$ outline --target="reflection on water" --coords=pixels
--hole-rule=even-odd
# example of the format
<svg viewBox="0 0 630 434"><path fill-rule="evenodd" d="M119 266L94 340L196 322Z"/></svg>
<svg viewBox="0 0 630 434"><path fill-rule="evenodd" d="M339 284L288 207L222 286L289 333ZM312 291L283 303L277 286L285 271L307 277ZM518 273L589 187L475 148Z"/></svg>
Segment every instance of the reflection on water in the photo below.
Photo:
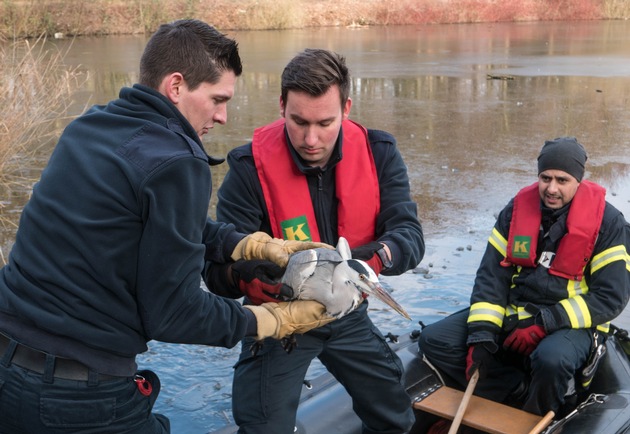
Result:
<svg viewBox="0 0 630 434"><path fill-rule="evenodd" d="M384 280L414 317L427 323L466 304L471 283L496 214L520 187L535 181L535 159L544 140L565 135L577 136L590 153L587 176L609 188L608 200L630 216L630 124L626 110L630 96L630 23L596 21L571 23L516 23L348 29L335 28L229 33L238 40L245 68L228 111L228 125L216 127L205 139L209 154L224 157L231 148L249 141L254 128L278 118L279 77L285 62L305 47L326 47L345 55L353 75L351 117L369 127L388 130L396 136L409 170L413 197L417 201L427 240L427 255L422 264L430 273L410 274ZM200 433L221 426L230 416L230 368L238 351L151 343L151 350L141 361L161 373L164 390L157 407L171 416L175 432ZM114 36L50 42L66 48L71 42L67 62L89 69L91 79L76 96L75 114L83 110L86 102L101 104L117 96L119 88L137 81L137 62L147 37L143 36ZM413 326L393 317L376 302L371 303L373 321L388 331ZM7 205L0 212L18 214L23 198L2 197ZM227 167L223 165L213 169L215 188L219 185ZM14 236L11 229L1 244L7 246Z"/></svg>
<svg viewBox="0 0 630 434"><path fill-rule="evenodd" d="M596 21L573 23L515 23L348 29L331 28L281 31L230 32L239 41L245 70L237 85L236 95L229 108L229 124L217 127L205 138L209 153L224 157L230 149L248 141L254 128L278 118L279 77L285 63L304 47L330 47L346 56L353 75L351 117L370 127L384 129L394 133L410 170L413 198L418 202L427 234L439 234L465 228L478 221L485 226L491 224L493 215L521 185L534 180L535 158L545 139L572 134L585 144L590 154L588 173L596 180L615 190L627 184L627 166L630 162L630 127L625 110L630 94L629 23ZM67 62L84 65L92 78L77 96L77 113L86 103L104 103L116 96L120 87L137 81L137 62L147 37L138 35L53 42L57 44L72 44ZM219 185L227 168L225 164L214 169L215 188ZM618 204L629 214L628 203ZM487 74L506 79L488 79Z"/></svg>

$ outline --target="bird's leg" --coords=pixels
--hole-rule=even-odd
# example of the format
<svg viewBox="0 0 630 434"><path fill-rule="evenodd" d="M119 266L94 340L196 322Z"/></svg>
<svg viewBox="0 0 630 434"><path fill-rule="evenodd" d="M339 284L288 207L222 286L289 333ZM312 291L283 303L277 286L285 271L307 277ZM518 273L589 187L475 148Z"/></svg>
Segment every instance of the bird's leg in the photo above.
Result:
<svg viewBox="0 0 630 434"><path fill-rule="evenodd" d="M289 354L292 352L295 347L297 347L297 341L295 335L292 334L288 336L281 339L281 344L284 350Z"/></svg>
<svg viewBox="0 0 630 434"><path fill-rule="evenodd" d="M256 341L253 343L252 344L249 349L252 355L252 356L256 356L260 350L263 346L263 342L261 339L260 341Z"/></svg>

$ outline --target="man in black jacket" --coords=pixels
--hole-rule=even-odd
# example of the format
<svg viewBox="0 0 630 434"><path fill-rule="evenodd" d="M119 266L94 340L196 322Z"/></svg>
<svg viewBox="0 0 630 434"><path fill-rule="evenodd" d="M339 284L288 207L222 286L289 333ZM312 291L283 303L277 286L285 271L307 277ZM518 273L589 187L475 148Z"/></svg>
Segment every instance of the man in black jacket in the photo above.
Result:
<svg viewBox="0 0 630 434"><path fill-rule="evenodd" d="M244 309L239 304L203 291L200 286L204 258L222 263L233 260L236 270L250 259L271 260L283 267L290 253L317 244L275 240L262 232L246 236L231 225L215 223L207 218L211 187L210 165L215 163L205 152L200 138L216 123L226 123L226 105L233 95L235 83L242 69L236 42L201 21L183 20L161 26L147 44L140 63L140 84L121 90L119 98L104 106L96 106L67 126L23 212L9 263L0 272L0 433L88 432L101 433L160 433L169 431L168 418L150 413L160 387L156 375L147 371L136 372L135 355L146 351L148 340L232 347L245 336L281 338L287 334L303 332L326 321L323 306L315 302L269 303ZM251 274L239 274L249 282L257 281Z"/></svg>
<svg viewBox="0 0 630 434"><path fill-rule="evenodd" d="M417 266L424 254L424 241L416 204L412 201L406 168L392 135L384 131L370 130L348 119L351 103L349 96L350 77L343 57L327 50L307 49L291 60L282 73L281 119L255 131L252 143L235 149L227 156L230 168L218 192L217 220L234 224L240 231L263 231L278 238L320 241L335 245L340 235L348 239L355 258L366 260L378 274L397 275ZM288 355L278 342L267 341L255 355L249 351L253 340L246 338L235 370L233 390L233 413L241 433L289 434L294 431L297 407L304 377L312 359L317 357L344 386L352 397L354 410L362 420L365 433L404 433L411 427L414 419L409 398L402 383L402 364L367 315L368 302L364 301L357 310L330 324L299 336L294 350ZM274 300L277 295L270 289L252 285L241 285L221 294L236 298L246 295L245 304L255 304Z"/></svg>

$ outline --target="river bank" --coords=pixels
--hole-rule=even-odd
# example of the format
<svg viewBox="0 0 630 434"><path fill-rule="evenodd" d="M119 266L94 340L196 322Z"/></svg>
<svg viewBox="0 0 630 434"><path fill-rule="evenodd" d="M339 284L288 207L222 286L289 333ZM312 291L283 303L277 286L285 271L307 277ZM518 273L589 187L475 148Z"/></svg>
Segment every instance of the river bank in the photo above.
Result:
<svg viewBox="0 0 630 434"><path fill-rule="evenodd" d="M367 26L522 21L630 19L630 2L623 0L524 0L517 2L494 0L205 0L137 0L133 1L115 0L4 0L0 5L0 39L46 36L67 36L152 33L160 23L192 17L204 20L223 30L263 30L329 26Z"/></svg>

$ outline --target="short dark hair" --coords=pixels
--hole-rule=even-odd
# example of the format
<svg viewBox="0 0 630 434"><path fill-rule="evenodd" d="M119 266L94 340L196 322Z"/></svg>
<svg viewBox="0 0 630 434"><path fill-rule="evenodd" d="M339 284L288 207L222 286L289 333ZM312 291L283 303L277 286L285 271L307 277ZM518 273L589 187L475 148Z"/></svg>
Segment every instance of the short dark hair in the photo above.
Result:
<svg viewBox="0 0 630 434"><path fill-rule="evenodd" d="M140 74L139 83L157 89L164 77L173 72L181 72L190 90L195 90L202 82L217 83L224 71L233 71L237 77L242 73L242 66L236 41L227 37L211 26L199 20L185 19L161 25L148 42L145 48L140 61Z"/></svg>
<svg viewBox="0 0 630 434"><path fill-rule="evenodd" d="M305 92L312 96L320 96L327 92L332 85L339 85L342 107L349 97L350 85L350 75L344 57L334 52L323 49L305 49L291 60L284 69L281 80L281 97L284 104L286 104L289 91L298 91Z"/></svg>

